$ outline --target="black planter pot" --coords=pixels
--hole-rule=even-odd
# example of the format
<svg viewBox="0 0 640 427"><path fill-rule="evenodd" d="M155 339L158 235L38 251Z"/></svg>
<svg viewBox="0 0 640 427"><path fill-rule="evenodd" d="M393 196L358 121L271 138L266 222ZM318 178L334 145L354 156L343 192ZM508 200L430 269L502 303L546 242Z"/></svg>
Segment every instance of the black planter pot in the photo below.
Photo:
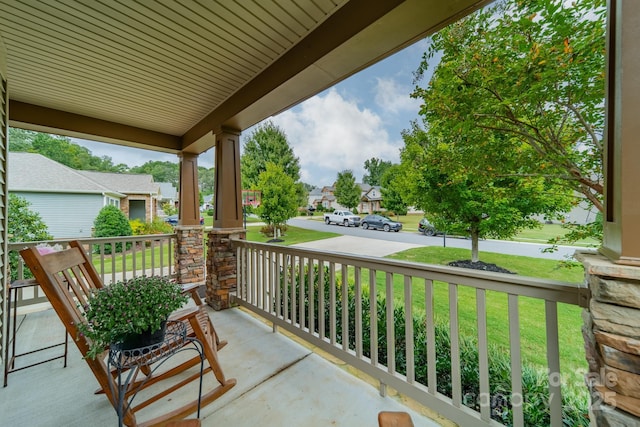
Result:
<svg viewBox="0 0 640 427"><path fill-rule="evenodd" d="M152 332L150 330L146 330L139 334L130 335L124 338L118 346L121 350L143 349L147 352L154 349L164 340L166 329L166 321L162 321L160 329Z"/></svg>

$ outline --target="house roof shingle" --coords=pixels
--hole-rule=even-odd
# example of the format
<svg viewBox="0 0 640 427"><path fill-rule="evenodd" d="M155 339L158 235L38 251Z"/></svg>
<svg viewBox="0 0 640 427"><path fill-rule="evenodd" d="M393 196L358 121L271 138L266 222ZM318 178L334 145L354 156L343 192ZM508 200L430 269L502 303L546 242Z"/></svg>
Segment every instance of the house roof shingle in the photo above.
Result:
<svg viewBox="0 0 640 427"><path fill-rule="evenodd" d="M95 181L75 170L52 160L38 153L10 152L8 160L10 166L8 170L8 191L72 193L88 193L109 194L124 198L124 195Z"/></svg>
<svg viewBox="0 0 640 427"><path fill-rule="evenodd" d="M129 174L89 171L77 171L77 172L94 181L102 183L106 186L115 190L121 193L132 194L158 194L159 190L159 184L154 182L152 176L148 174Z"/></svg>

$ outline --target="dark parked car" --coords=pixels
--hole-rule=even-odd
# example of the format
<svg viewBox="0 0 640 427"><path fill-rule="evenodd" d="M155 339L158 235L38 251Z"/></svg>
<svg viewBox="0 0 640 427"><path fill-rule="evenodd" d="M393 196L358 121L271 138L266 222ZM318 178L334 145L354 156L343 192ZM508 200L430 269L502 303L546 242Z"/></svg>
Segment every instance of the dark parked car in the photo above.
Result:
<svg viewBox="0 0 640 427"><path fill-rule="evenodd" d="M362 219L361 224L362 228L367 229L379 229L383 230L387 232L392 231L399 232L402 228L402 224L398 222L394 221L388 217L381 215L372 214L366 216Z"/></svg>
<svg viewBox="0 0 640 427"><path fill-rule="evenodd" d="M419 223L418 226L418 230L422 233L427 236L433 236L437 234L444 234L440 231L436 230L434 226L425 218L422 218Z"/></svg>
<svg viewBox="0 0 640 427"><path fill-rule="evenodd" d="M174 214L166 217L164 219L165 222L173 226L177 226L179 217L178 214ZM201 216L200 219L200 225L203 225L204 223L204 217Z"/></svg>

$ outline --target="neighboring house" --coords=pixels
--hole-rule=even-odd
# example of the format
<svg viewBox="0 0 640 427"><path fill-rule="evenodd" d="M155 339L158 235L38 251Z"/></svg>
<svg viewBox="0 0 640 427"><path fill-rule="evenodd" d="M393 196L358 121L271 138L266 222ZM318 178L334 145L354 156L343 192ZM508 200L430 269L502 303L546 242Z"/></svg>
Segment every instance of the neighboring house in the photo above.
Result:
<svg viewBox="0 0 640 427"><path fill-rule="evenodd" d="M91 237L94 220L102 207L110 204L120 207L121 201L125 195L99 183L77 171L36 153L27 153L9 152L8 187L9 193L22 197L31 204L30 209L39 214L48 227L48 231L56 238L74 238Z"/></svg>
<svg viewBox="0 0 640 427"><path fill-rule="evenodd" d="M308 197L308 205L311 206L316 207L316 208L320 205L322 205L322 193L320 188L316 187L315 187L309 192Z"/></svg>
<svg viewBox="0 0 640 427"><path fill-rule="evenodd" d="M368 213L379 212L383 210L381 204L382 200L381 187L358 183L361 190L361 195L360 202L357 208L359 213ZM337 209L348 209L340 204L338 204L334 194L335 190L335 186L326 186L321 189L315 188L309 195L309 204L315 206L322 205L326 210Z"/></svg>
<svg viewBox="0 0 640 427"><path fill-rule="evenodd" d="M177 190L172 183L166 182L160 182L156 183L159 187L158 204L158 208L157 212L160 212L162 209L162 205L169 203L176 208L178 201L178 194Z"/></svg>
<svg viewBox="0 0 640 427"><path fill-rule="evenodd" d="M205 211L214 208L214 203L213 199L214 195L210 193L210 195L203 196L203 204L201 207L201 211Z"/></svg>
<svg viewBox="0 0 640 427"><path fill-rule="evenodd" d="M121 201L120 208L130 220L139 219L144 222L150 222L155 218L158 207L158 200L160 189L159 184L153 181L153 177L148 174L128 174L88 171L76 171L94 181L125 195Z"/></svg>
<svg viewBox="0 0 640 427"><path fill-rule="evenodd" d="M360 203L357 210L361 213L370 213L379 212L383 210L381 203L382 201L381 186L371 186L367 184L358 184L361 189L361 198Z"/></svg>

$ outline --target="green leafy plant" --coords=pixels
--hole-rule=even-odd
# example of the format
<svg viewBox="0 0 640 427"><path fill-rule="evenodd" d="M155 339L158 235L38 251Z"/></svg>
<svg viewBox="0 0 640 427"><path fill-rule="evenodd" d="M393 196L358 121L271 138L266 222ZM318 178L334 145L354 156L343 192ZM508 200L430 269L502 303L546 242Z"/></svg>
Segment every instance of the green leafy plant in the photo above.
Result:
<svg viewBox="0 0 640 427"><path fill-rule="evenodd" d="M173 311L183 306L188 300L187 296L183 295L181 286L164 277L156 276L142 276L123 282L117 282L93 292L88 302L83 308L87 322L78 325L80 332L90 340L90 348L86 356L94 359L100 354L111 344L120 343L131 335L139 334L145 331L153 332L161 328L161 325Z"/></svg>
<svg viewBox="0 0 640 427"><path fill-rule="evenodd" d="M106 237L131 236L133 232L128 220L122 211L114 205L109 205L102 208L94 221L94 237ZM122 243L116 243L114 251L111 244L105 244L104 249L106 254L110 254L113 252L122 252ZM100 247L98 245L94 245L94 251L98 252ZM132 244L129 241L126 245L128 250Z"/></svg>

